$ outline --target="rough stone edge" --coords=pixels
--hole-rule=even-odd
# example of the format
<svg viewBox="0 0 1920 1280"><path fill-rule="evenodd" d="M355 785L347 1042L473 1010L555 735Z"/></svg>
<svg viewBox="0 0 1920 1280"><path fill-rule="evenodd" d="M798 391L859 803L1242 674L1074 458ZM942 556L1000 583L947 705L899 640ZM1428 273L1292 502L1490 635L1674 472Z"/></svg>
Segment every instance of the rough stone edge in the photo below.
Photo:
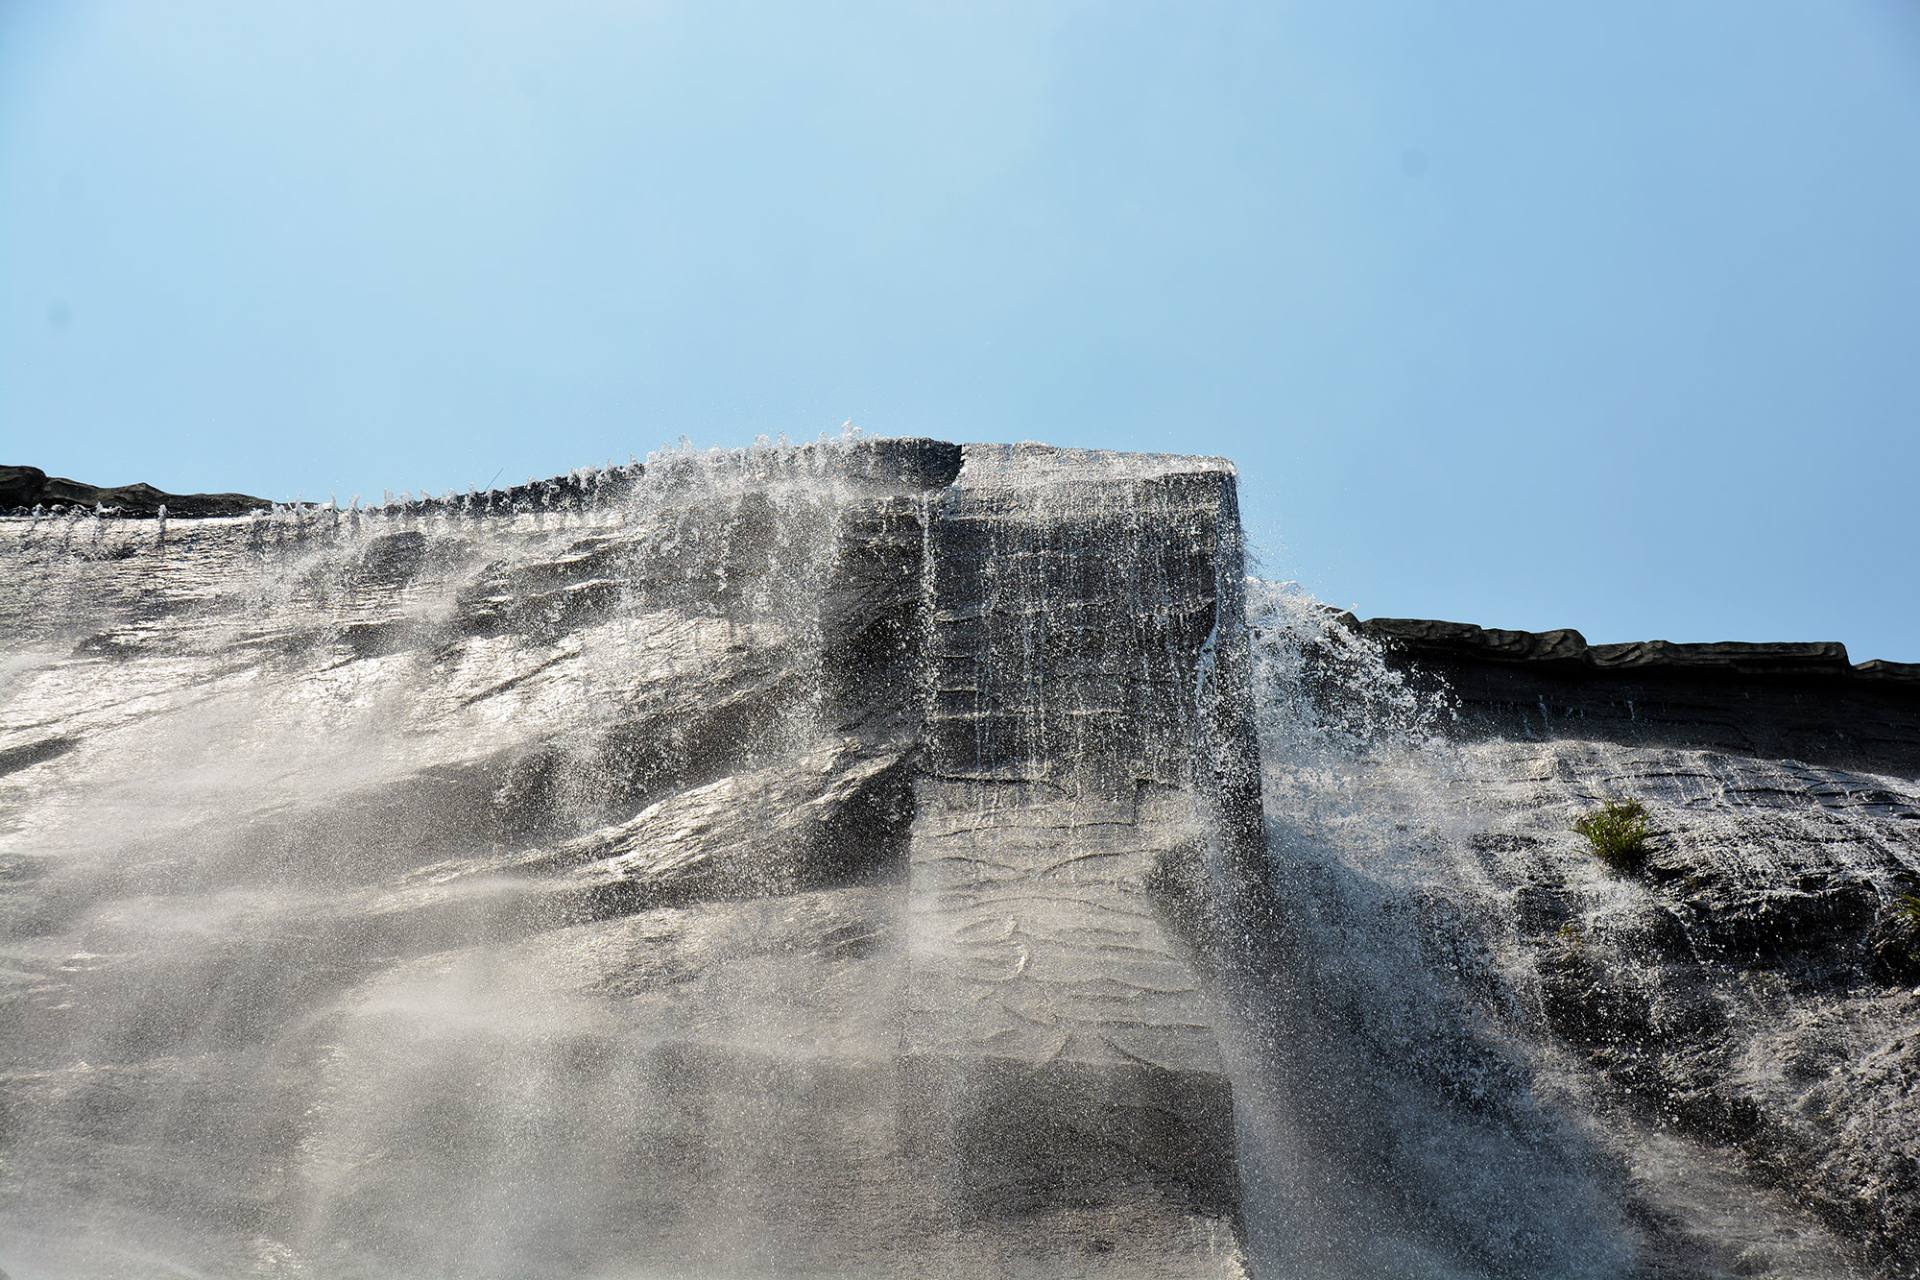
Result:
<svg viewBox="0 0 1920 1280"><path fill-rule="evenodd" d="M277 503L243 494L171 494L142 483L107 489L57 477L30 466L0 466L0 517L29 518L36 504L52 509L105 507L105 514L138 518L155 516L164 504L169 519L228 518L285 507L317 511L334 504L307 502ZM362 510L415 514L510 515L531 511L596 505L625 495L647 471L645 464L634 462L602 468L587 467L505 488L363 505ZM844 451L843 476L879 490L925 491L952 486L961 466L962 445L920 437L885 437L826 445ZM812 442L794 447L793 454L803 457L824 446ZM750 450L722 450L730 454L748 454ZM9 486L9 472L20 477Z"/></svg>
<svg viewBox="0 0 1920 1280"><path fill-rule="evenodd" d="M1769 682L1837 681L1920 693L1920 664L1873 660L1853 664L1841 642L1737 642L1679 643L1659 640L1613 644L1590 645L1578 630L1566 629L1536 632L1481 627L1474 624L1425 619L1375 618L1362 621L1345 612L1338 620L1361 634L1387 642L1412 656L1524 666L1567 674L1604 676L1613 673Z"/></svg>
<svg viewBox="0 0 1920 1280"><path fill-rule="evenodd" d="M0 465L0 515L31 515L35 506L63 509L70 507L103 508L114 515L153 516L164 506L171 517L233 517L271 508L271 501L239 493L171 493L141 482L120 486L98 486L50 475L38 468L25 465Z"/></svg>

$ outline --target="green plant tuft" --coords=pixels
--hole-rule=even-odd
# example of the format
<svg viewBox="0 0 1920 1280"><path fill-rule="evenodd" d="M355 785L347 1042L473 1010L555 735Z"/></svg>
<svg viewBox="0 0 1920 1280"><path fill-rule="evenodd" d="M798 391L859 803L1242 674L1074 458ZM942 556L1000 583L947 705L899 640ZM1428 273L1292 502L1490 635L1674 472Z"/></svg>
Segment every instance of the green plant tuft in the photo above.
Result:
<svg viewBox="0 0 1920 1280"><path fill-rule="evenodd" d="M1920 979L1920 893L1909 892L1893 899L1890 908L1893 924L1885 933L1880 948L1883 958L1892 965L1894 981L1905 983Z"/></svg>
<svg viewBox="0 0 1920 1280"><path fill-rule="evenodd" d="M1637 870L1646 860L1651 832L1646 809L1638 800L1610 802L1578 819L1572 828L1587 840L1594 854L1616 870Z"/></svg>

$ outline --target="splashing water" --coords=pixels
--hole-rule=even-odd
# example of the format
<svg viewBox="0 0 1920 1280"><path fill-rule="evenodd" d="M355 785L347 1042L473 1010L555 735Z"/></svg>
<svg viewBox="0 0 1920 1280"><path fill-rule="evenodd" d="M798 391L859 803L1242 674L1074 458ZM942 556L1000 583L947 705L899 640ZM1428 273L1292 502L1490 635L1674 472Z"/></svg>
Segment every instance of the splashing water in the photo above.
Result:
<svg viewBox="0 0 1920 1280"><path fill-rule="evenodd" d="M818 918L744 906L710 911L712 969L695 1000L606 1004L599 983L667 984L689 922L629 907L699 893L735 897L793 873L780 787L830 811L836 783L864 805L870 790L827 723L821 601L847 492L843 442L722 455L656 454L616 501L597 473L496 497L518 514L463 519L455 502L401 502L344 513L292 504L249 519L148 522L69 514L52 544L37 521L9 526L0 625L8 643L0 756L0 1091L8 1118L0 1144L0 1260L15 1276L587 1274L646 1238L688 1258L805 1258L805 1241L749 1237L757 1210L727 1205L726 1188L759 1195L791 1151L749 1107L694 1151L662 1161L643 1152L698 1095L670 1087L662 1043L731 1041L784 1055L831 1020L783 1029L779 1009L812 1000L765 970L780 947L843 928L883 938L887 922L857 894ZM727 865L645 866L644 851L678 833L677 822L740 831ZM651 1223L630 1218L633 1203L685 1201L619 1171L648 1168L708 1189L715 1208ZM623 838L637 849L617 878L596 864Z"/></svg>
<svg viewBox="0 0 1920 1280"><path fill-rule="evenodd" d="M1202 583L1239 568L1237 530L1209 524L1226 466L1034 450L975 448L965 480L904 478L856 434L710 453L683 447L491 493L281 507L243 519L145 522L69 510L0 526L0 1259L14 1276L856 1275L874 1257L926 1274L1239 1275L1236 1211L1259 1277L1846 1276L1835 1239L1786 1196L1607 1095L1575 1052L1549 980L1572 931L1628 985L1660 978L1644 948L1604 949L1656 928L1655 898L1583 861L1565 826L1596 795L1643 795L1665 828L1703 847L1835 847L1870 892L1891 895L1888 828L1920 805L1897 781L1602 742L1472 740L1450 698L1296 585L1245 582L1271 918L1230 920L1208 1017L1169 920L1110 867L1185 856L1218 813L1186 803L1221 674ZM1091 1096L1166 1148L1170 1110L1224 1070L1237 1137L1237 1211L1072 1127L1069 1087L1033 1106L985 1069L959 1073L974 1116L898 1064L905 1051L973 1036L1078 1072L1132 1058L1134 1094ZM1024 858L1088 920L978 892ZM1039 1183L947 1153L977 1132L1055 1161ZM1778 1025L1730 982L1724 999L1752 1023L1755 1089ZM1022 1006L1047 960L1100 960ZM1101 1177L1131 1190L1123 1216L1075 1200ZM1706 957L1727 941L1689 924L1681 942ZM1784 855L1727 874L1789 875ZM1753 795L1819 796L1759 813Z"/></svg>
<svg viewBox="0 0 1920 1280"><path fill-rule="evenodd" d="M1243 1094L1259 1097L1243 1127L1254 1197L1275 1207L1254 1220L1256 1251L1272 1274L1288 1276L1477 1276L1852 1275L1847 1248L1800 1205L1731 1164L1724 1154L1606 1100L1560 1039L1540 973L1570 928L1600 927L1629 908L1660 921L1672 915L1642 888L1609 879L1575 848L1567 826L1599 786L1645 796L1655 807L1706 802L1695 832L1743 857L1757 834L1740 796L1675 792L1673 752L1578 742L1471 741L1444 683L1415 680L1348 619L1291 584L1249 583L1272 876L1283 919L1280 955L1264 957L1247 1001L1256 1038L1245 1054ZM1561 877L1593 904L1557 933L1527 922L1544 875L1535 848L1566 849ZM1885 822L1867 818L1845 832L1861 848L1885 848ZM1649 962L1631 947L1610 959L1629 974ZM1812 794L1824 788L1804 776L1789 785ZM1829 809L1812 821L1853 821Z"/></svg>

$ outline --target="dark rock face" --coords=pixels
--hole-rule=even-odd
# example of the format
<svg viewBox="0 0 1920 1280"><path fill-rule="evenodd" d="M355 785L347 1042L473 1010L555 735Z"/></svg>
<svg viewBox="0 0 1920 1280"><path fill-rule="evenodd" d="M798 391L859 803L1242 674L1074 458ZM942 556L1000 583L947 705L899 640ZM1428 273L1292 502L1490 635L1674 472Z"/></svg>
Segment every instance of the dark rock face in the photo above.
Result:
<svg viewBox="0 0 1920 1280"><path fill-rule="evenodd" d="M49 475L31 466L0 466L0 512L26 513L37 506L115 507L121 515L153 516L164 506L169 515L179 517L237 516L272 506L268 501L239 494L170 494L143 483L112 487L99 487Z"/></svg>
<svg viewBox="0 0 1920 1280"><path fill-rule="evenodd" d="M1567 735L1533 744L1480 744L1465 756L1489 807L1512 814L1499 825L1516 838L1489 859L1498 876L1541 906L1522 922L1518 939L1537 975L1546 1026L1579 1052L1606 1097L1642 1116L1720 1148L1761 1181L1812 1207L1862 1253L1862 1264L1885 1275L1910 1275L1920 1234L1920 1110L1913 1102L1920 1075L1920 1007L1911 988L1920 939L1896 919L1897 896L1920 890L1920 792L1894 779L1713 752L1586 742ZM1598 798L1639 798L1654 814L1657 844L1642 872L1626 878L1605 872L1566 830L1566 816Z"/></svg>
<svg viewBox="0 0 1920 1280"><path fill-rule="evenodd" d="M1246 838L1218 839L1218 814L1259 812L1242 628L1232 470L1219 462L904 440L651 459L648 466L368 511L293 509L246 521L111 521L78 537L26 521L0 522L8 706L29 710L0 736L0 1262L34 1274L108 1274L157 1263L222 1275L475 1276L610 1274L1239 1276L1245 1271L1233 1090L1223 1066L1217 1005L1191 942L1209 927L1199 886L1213 863L1257 857Z"/></svg>
<svg viewBox="0 0 1920 1280"><path fill-rule="evenodd" d="M1564 732L1625 742L1653 742L1920 775L1920 665L1875 661L1853 664L1840 643L1642 643L1589 645L1577 631L1519 632L1440 621L1380 618L1352 624L1426 673L1441 677L1460 704L1468 727L1493 734L1551 736Z"/></svg>

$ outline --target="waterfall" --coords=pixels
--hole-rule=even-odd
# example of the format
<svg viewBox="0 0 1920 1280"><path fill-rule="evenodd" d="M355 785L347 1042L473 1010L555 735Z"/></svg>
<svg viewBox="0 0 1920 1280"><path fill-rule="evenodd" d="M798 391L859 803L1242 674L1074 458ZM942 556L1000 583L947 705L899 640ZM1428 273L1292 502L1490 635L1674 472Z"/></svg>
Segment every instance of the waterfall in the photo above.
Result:
<svg viewBox="0 0 1920 1280"><path fill-rule="evenodd" d="M1881 918L1916 871L1910 781L1674 745L1475 731L1452 695L1302 591L1247 578L1233 469L1221 460L848 436L722 452L681 447L508 489L197 518L38 510L0 525L0 1269L20 1280L137 1275L414 1278L554 1276L1627 1277L1868 1274L1833 1186L1899 1185L1899 1165L1848 1166L1793 1126L1803 1081L1857 1126L1898 1133L1873 1057L1907 1007L1864 979L1886 938L1794 969L1741 966L1779 912L1806 928ZM1569 823L1602 798L1643 799L1661 830L1660 879L1612 876L1581 850Z"/></svg>
<svg viewBox="0 0 1920 1280"><path fill-rule="evenodd" d="M1888 816L1901 812L1900 783L1707 755L1582 741L1471 740L1458 732L1459 711L1443 682L1414 680L1336 612L1290 584L1250 583L1271 873L1285 945L1255 973L1242 1096L1256 1095L1244 1142L1271 1213L1256 1220L1255 1248L1271 1274L1290 1276L1622 1276L1768 1274L1836 1277L1860 1274L1860 1253L1763 1168L1745 1167L1683 1125L1601 1085L1566 1043L1570 1021L1606 1026L1608 1009L1566 1005L1569 951L1609 975L1576 999L1604 1001L1608 984L1655 993L1667 946L1694 957L1716 950L1711 928L1678 916L1649 889L1610 876L1579 848L1570 820L1597 799L1633 795L1653 806L1659 822L1731 863L1754 884L1791 878L1751 856L1771 844L1882 851L1862 872L1882 895L1892 892ZM1772 993L1730 973L1716 995L1761 1024ZM1778 798L1765 815L1715 785L1716 771ZM1679 926L1677 943L1650 946L1648 933Z"/></svg>
<svg viewBox="0 0 1920 1280"><path fill-rule="evenodd" d="M702 1100L673 1086L676 1027L695 1015L708 1041L784 1044L776 992L752 973L758 947L860 925L873 911L766 920L757 940L752 906L708 913L714 959L696 1013L643 1013L604 984L673 989L675 942L645 946L677 901L731 899L867 874L840 871L893 785L829 724L822 602L837 558L850 441L711 455L667 450L587 498L584 477L497 495L512 515L461 521L452 500L400 501L323 520L294 505L251 520L171 520L156 555L113 559L97 533L45 545L23 521L5 548L6 715L0 922L8 984L0 1011L8 1121L0 1157L0 1263L14 1275L200 1274L465 1275L587 1272L649 1230L690 1257L762 1257L779 1242L741 1239L726 1207L695 1211L664 1184L759 1185L758 1167L799 1157L747 1114L714 1118L695 1168L657 1146ZM727 845L635 867L685 830L718 827ZM602 980L582 972L567 940L637 954ZM678 1224L621 1221L650 1178ZM627 932L592 929L597 919L641 920Z"/></svg>

